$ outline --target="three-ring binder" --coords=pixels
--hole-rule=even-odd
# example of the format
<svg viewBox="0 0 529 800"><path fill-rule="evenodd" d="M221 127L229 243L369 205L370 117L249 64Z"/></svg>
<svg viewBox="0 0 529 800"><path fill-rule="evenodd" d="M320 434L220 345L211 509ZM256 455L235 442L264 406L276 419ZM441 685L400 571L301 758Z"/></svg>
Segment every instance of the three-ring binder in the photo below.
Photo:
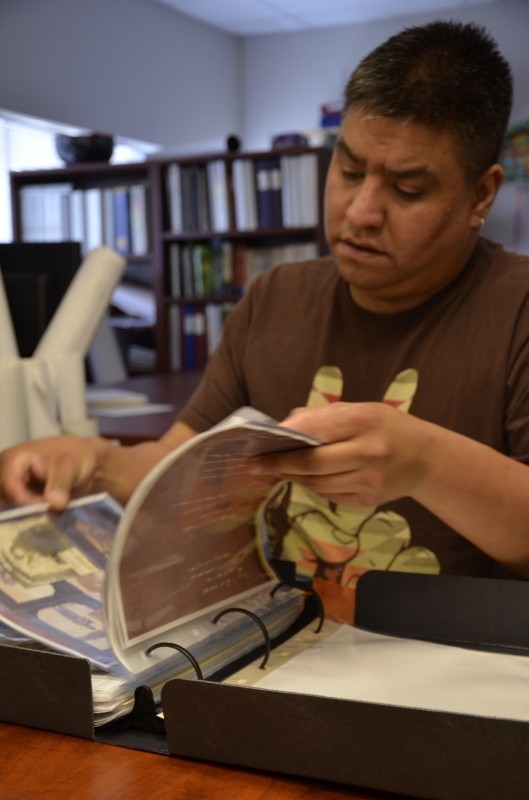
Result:
<svg viewBox="0 0 529 800"><path fill-rule="evenodd" d="M272 589L270 593L272 597L279 590L283 587L289 587L302 588L313 603L314 613L311 618L318 617L318 622L315 632L320 633L324 622L325 616L323 604L319 595L310 582L299 581L293 572L289 570L289 562L279 562L286 567L280 570L284 579L279 581ZM259 628L263 635L265 652L258 669L264 669L268 662L273 646L269 632L264 622L255 612L240 606L230 606L219 611L211 620L213 624L217 624L226 614L237 613L245 615L252 619ZM204 676L199 662L190 650L175 642L162 641L149 646L144 652L149 656L156 650L163 647L172 648L185 656L193 667L198 680L203 680ZM283 636L276 637L278 642L283 640ZM218 671L224 674L226 669ZM214 681L215 676L211 676Z"/></svg>

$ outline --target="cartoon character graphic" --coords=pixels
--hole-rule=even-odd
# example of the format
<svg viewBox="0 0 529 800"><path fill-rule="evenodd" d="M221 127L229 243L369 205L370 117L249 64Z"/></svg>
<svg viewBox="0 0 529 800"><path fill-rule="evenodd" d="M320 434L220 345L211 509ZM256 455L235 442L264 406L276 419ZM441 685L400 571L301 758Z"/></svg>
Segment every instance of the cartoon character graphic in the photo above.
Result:
<svg viewBox="0 0 529 800"><path fill-rule="evenodd" d="M406 519L394 512L373 507L359 509L333 503L295 483L284 482L276 486L260 509L256 519L258 548L265 560L272 558L294 561L298 575L310 578L320 578L349 587L354 587L360 575L371 569L416 572L435 574L440 573L440 564L435 554L426 548L411 546L411 532ZM321 368L315 377L307 405L313 407L339 401L342 394L342 376L339 368L328 366ZM409 369L398 374L385 393L383 401L405 413L409 410L418 384L417 370Z"/></svg>

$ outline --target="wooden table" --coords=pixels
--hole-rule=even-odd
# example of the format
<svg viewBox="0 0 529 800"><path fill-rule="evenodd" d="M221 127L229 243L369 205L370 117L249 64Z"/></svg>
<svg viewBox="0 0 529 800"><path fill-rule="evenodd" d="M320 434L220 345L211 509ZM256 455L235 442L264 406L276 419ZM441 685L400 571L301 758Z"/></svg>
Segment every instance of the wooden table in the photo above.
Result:
<svg viewBox="0 0 529 800"><path fill-rule="evenodd" d="M170 403L174 407L171 411L145 415L140 414L120 417L112 417L98 416L98 422L99 432L103 437L119 439L123 445L130 445L147 440L157 439L171 426L189 398L197 387L202 377L202 372L190 372L186 373L164 373L134 377L117 385L120 387L146 394L151 403L162 404Z"/></svg>
<svg viewBox="0 0 529 800"><path fill-rule="evenodd" d="M397 795L377 792L203 763L129 749L13 725L0 723L0 797L4 800L348 800L397 800Z"/></svg>

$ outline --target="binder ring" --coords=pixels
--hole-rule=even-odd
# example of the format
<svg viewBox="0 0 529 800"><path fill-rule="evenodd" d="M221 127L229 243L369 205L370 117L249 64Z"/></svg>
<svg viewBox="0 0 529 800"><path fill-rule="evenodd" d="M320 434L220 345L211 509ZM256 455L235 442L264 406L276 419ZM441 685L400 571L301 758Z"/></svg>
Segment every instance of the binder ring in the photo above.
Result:
<svg viewBox="0 0 529 800"><path fill-rule="evenodd" d="M303 590L307 592L313 597L316 607L319 621L315 631L315 633L319 633L323 626L325 618L325 610L320 596L316 590L311 586ZM271 591L271 597L283 586L290 586L291 584L283 581L275 585Z"/></svg>
<svg viewBox="0 0 529 800"><path fill-rule="evenodd" d="M184 655L190 662L194 668L198 680L203 680L203 675L200 666L198 662L191 652L182 646L175 643L167 642L160 642L152 645L145 651L148 656L155 650L161 647L168 647L176 650Z"/></svg>
<svg viewBox="0 0 529 800"><path fill-rule="evenodd" d="M216 615L212 621L214 625L225 615L232 612L242 613L253 619L262 631L265 641L265 655L258 669L264 669L270 656L271 646L270 636L266 627L260 618L254 613L246 609L237 607L231 607L222 610Z"/></svg>

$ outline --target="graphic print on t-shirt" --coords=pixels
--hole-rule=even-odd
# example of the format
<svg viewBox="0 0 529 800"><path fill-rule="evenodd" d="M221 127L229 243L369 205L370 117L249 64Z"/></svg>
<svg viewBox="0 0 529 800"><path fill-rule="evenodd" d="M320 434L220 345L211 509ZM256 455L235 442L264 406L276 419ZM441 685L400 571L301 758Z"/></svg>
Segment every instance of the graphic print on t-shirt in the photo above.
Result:
<svg viewBox="0 0 529 800"><path fill-rule="evenodd" d="M371 569L439 574L440 564L435 554L426 548L411 545L411 532L407 521L399 514L374 507L358 509L331 502L295 483L284 482L276 486L257 516L258 545L265 558L276 558L295 562L298 575L321 578L350 587L355 585L360 575ZM308 407L316 407L341 400L343 383L340 368L325 365L317 372L307 402ZM382 401L405 413L409 410L417 387L418 373L412 368L399 373L387 389Z"/></svg>

